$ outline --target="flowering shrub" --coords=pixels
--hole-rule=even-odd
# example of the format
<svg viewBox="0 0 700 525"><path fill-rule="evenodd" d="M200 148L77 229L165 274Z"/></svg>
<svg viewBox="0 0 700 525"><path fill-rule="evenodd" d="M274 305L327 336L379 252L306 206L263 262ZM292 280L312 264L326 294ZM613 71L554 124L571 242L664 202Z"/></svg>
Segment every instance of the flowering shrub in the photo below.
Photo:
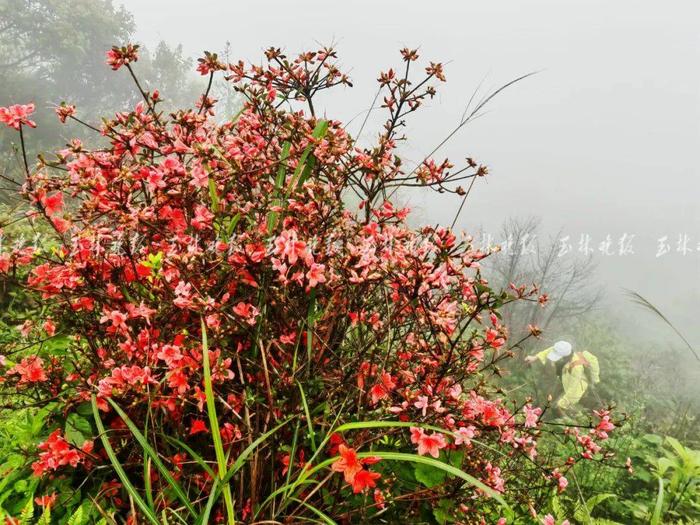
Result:
<svg viewBox="0 0 700 525"><path fill-rule="evenodd" d="M24 342L7 349L3 385L23 406L57 406L32 465L48 498L56 481L79 471L74 483L96 500L101 512L119 521L161 523L177 514L183 522L295 523L310 519L353 524L381 514L391 522L402 519L461 523L514 522L517 507L538 515L528 489L543 482L564 491L567 471L581 458L603 459L602 443L614 426L607 411L599 411L590 422L558 432L579 450L573 457L541 459L537 446L547 408L517 404L492 383L500 362L514 353L498 310L511 300L538 300L538 289L513 286L509 292L492 291L478 270L487 253L472 245L470 238L442 227L409 228L408 212L390 201L397 188L417 185L464 196L458 183L486 175L487 169L470 159L458 170L448 161L427 160L408 170L396 152L407 117L435 93L434 82L445 80L442 65L430 62L421 80L411 80L417 52L403 49L404 72L390 70L379 75L388 121L372 147L358 147L340 122L317 118L313 102L317 92L351 82L337 67L334 50L325 49L289 59L277 48L266 51L267 65L222 64L214 53L199 60L198 72L211 78L222 71L246 101L237 119L218 124L213 118L216 101L205 92L195 108L166 115L159 111L160 93L143 91L134 74L139 48L131 45L108 51L109 66L130 71L144 99L132 110L120 113L99 128L109 146L92 150L77 140L30 169L21 192L33 206L27 220L48 223L54 235L43 250L10 249L0 255L0 271L8 281L26 275L25 286L46 306L45 318L23 325ZM33 105L2 108L2 120L24 136ZM63 352L46 352L43 341L66 336ZM59 120L77 119L73 105L56 108ZM347 204L352 195L360 201L357 209Z"/></svg>

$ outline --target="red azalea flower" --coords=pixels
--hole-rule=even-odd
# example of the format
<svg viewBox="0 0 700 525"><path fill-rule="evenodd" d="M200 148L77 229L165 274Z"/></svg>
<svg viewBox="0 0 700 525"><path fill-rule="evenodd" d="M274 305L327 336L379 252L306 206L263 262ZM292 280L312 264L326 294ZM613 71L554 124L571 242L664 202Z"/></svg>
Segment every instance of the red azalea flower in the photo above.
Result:
<svg viewBox="0 0 700 525"><path fill-rule="evenodd" d="M47 507L53 505L57 497L56 491L49 495L45 495L37 497L34 500L36 504L43 507Z"/></svg>
<svg viewBox="0 0 700 525"><path fill-rule="evenodd" d="M352 481L352 485L353 493L359 493L367 489L376 487L376 482L374 481L382 476L378 473L363 469L356 473Z"/></svg>
<svg viewBox="0 0 700 525"><path fill-rule="evenodd" d="M447 446L445 436L437 432L430 434L426 434L421 428L411 427L411 440L413 443L418 445L418 455L424 455L428 454L435 458L439 458L439 451Z"/></svg>
<svg viewBox="0 0 700 525"><path fill-rule="evenodd" d="M74 115L76 111L76 107L73 105L67 105L64 103L54 109L61 123L65 123L70 116Z"/></svg>
<svg viewBox="0 0 700 525"><path fill-rule="evenodd" d="M47 381L48 377L43 367L44 363L43 359L37 356L24 358L11 369L7 373L8 375L12 374L16 374L20 375L19 384L39 383Z"/></svg>
<svg viewBox="0 0 700 525"><path fill-rule="evenodd" d="M22 125L26 125L33 128L36 128L36 123L28 118L35 111L35 105L31 103L26 105L18 104L12 105L8 107L0 107L0 122L5 124L12 129L19 130Z"/></svg>
<svg viewBox="0 0 700 525"><path fill-rule="evenodd" d="M347 483L352 483L355 476L358 472L362 470L362 463L359 459L355 450L341 443L338 448L339 454L342 457L332 464L332 470L336 472L342 472Z"/></svg>
<svg viewBox="0 0 700 525"><path fill-rule="evenodd" d="M122 67L122 66L138 60L138 52L139 45L128 44L121 47L115 46L106 53L107 59L107 64L115 71Z"/></svg>
<svg viewBox="0 0 700 525"><path fill-rule="evenodd" d="M190 429L189 435L195 435L199 433L208 433L209 431L204 420L197 419L192 421Z"/></svg>

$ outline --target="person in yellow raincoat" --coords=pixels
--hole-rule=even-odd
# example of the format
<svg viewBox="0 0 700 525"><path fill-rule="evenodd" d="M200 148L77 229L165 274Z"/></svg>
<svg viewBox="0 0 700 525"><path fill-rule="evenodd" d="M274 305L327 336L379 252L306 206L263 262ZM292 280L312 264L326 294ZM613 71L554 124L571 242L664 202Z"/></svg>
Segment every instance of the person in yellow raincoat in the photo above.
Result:
<svg viewBox="0 0 700 525"><path fill-rule="evenodd" d="M600 382L600 367L597 357L589 351L581 351L573 352L573 346L568 341L558 341L554 345L526 358L526 362L533 363L538 361L545 367L553 367L559 380L559 387L555 392L551 392L552 397L556 399L556 407L562 410L568 410L579 402L590 386Z"/></svg>

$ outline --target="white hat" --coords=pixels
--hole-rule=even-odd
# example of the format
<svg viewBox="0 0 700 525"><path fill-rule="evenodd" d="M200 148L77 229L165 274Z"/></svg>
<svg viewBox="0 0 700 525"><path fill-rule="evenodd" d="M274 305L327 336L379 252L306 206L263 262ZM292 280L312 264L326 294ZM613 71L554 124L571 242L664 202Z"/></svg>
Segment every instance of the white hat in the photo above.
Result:
<svg viewBox="0 0 700 525"><path fill-rule="evenodd" d="M555 362L566 356L570 355L572 351L572 346L570 342L564 341L559 341L554 344L553 348L547 355L547 359L553 362Z"/></svg>

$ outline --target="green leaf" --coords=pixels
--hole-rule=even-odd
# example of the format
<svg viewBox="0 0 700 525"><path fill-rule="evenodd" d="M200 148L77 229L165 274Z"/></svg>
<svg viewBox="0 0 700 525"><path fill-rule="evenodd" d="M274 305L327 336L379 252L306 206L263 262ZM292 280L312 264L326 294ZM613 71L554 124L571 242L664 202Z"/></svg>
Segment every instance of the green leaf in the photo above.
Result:
<svg viewBox="0 0 700 525"><path fill-rule="evenodd" d="M50 525L51 523L51 506L47 505L44 510L42 514L36 524L37 525Z"/></svg>
<svg viewBox="0 0 700 525"><path fill-rule="evenodd" d="M207 474L213 478L217 477L215 473L211 468L204 460L201 456L185 443L177 439L170 436L162 435L165 439L178 446L185 450L189 456L193 458L203 469Z"/></svg>
<svg viewBox="0 0 700 525"><path fill-rule="evenodd" d="M317 448L315 440L315 433L311 416L304 391L301 384L297 379L297 384L299 388L307 422L308 428L308 435L311 445L313 452L316 452Z"/></svg>
<svg viewBox="0 0 700 525"><path fill-rule="evenodd" d="M684 446L676 439L670 436L666 436L665 440L674 450L679 457L685 461L689 458L689 452L691 451Z"/></svg>
<svg viewBox="0 0 700 525"><path fill-rule="evenodd" d="M80 505L76 510L71 516L68 520L66 525L83 525L84 518L84 514L83 505Z"/></svg>
<svg viewBox="0 0 700 525"><path fill-rule="evenodd" d="M79 404L75 409L75 413L76 413L81 416L83 416L88 419L92 417L92 407L90 402L86 402Z"/></svg>
<svg viewBox="0 0 700 525"><path fill-rule="evenodd" d="M256 448L274 433L293 419L292 417L279 424L256 439L241 452L236 460L229 469L224 478L220 480L212 471L211 476L216 478L211 490L206 507L195 523L208 523L208 518L214 503L218 497L221 490L221 485L227 483L244 464L247 459Z"/></svg>
<svg viewBox="0 0 700 525"><path fill-rule="evenodd" d="M661 523L662 512L664 499L664 481L660 476L658 479L658 489L657 496L653 513L652 517L650 521L650 525L660 525Z"/></svg>
<svg viewBox="0 0 700 525"><path fill-rule="evenodd" d="M450 500L446 499L440 499L438 503L433 510L433 514L437 522L441 525L443 525L453 521L451 511L454 507L454 503Z"/></svg>
<svg viewBox="0 0 700 525"><path fill-rule="evenodd" d="M285 197L289 197L292 192L297 190L309 176L310 170L307 166L307 159L315 145L312 143L307 145L300 158L289 185L286 190ZM312 134L314 138L319 139L324 137L328 129L329 122L324 120L319 120ZM313 163L315 163L315 158L312 157Z"/></svg>
<svg viewBox="0 0 700 525"><path fill-rule="evenodd" d="M447 473L442 469L429 465L419 463L414 468L414 473L416 480L428 488L431 488L444 483L447 478Z"/></svg>
<svg viewBox="0 0 700 525"><path fill-rule="evenodd" d="M213 176L210 175L208 183L209 194L212 205L212 209L213 213L217 213L219 210L218 203L219 205L219 199L216 184L214 180Z"/></svg>
<svg viewBox="0 0 700 525"><path fill-rule="evenodd" d="M93 431L90 421L75 413L70 413L66 420L64 432L66 440L75 446L81 447L87 439L92 437Z"/></svg>
<svg viewBox="0 0 700 525"><path fill-rule="evenodd" d="M275 433L278 430L295 418L289 418L263 434L255 440L241 452L225 476L222 481L227 482L243 465L252 452L269 437Z"/></svg>
<svg viewBox="0 0 700 525"><path fill-rule="evenodd" d="M286 165L289 155L292 142L286 141L283 145L276 178L275 183L274 198L279 200L279 196L283 188L286 177L286 171L287 165ZM268 234L271 234L277 224L279 216L278 212L270 211L267 221L268 225ZM277 204L282 205L281 201Z"/></svg>
<svg viewBox="0 0 700 525"><path fill-rule="evenodd" d="M565 511L558 496L554 495L551 500L551 504L552 510L557 520L563 520L565 517Z"/></svg>
<svg viewBox="0 0 700 525"><path fill-rule="evenodd" d="M615 496L614 494L608 493L602 493L593 496L586 501L585 504L581 503L578 504L574 512L574 518L578 521L585 523L591 522L591 514L596 506L607 499Z"/></svg>
<svg viewBox="0 0 700 525"><path fill-rule="evenodd" d="M31 495L24 507L20 516L20 521L22 525L31 525L32 520L34 515L34 506L33 499Z"/></svg>

